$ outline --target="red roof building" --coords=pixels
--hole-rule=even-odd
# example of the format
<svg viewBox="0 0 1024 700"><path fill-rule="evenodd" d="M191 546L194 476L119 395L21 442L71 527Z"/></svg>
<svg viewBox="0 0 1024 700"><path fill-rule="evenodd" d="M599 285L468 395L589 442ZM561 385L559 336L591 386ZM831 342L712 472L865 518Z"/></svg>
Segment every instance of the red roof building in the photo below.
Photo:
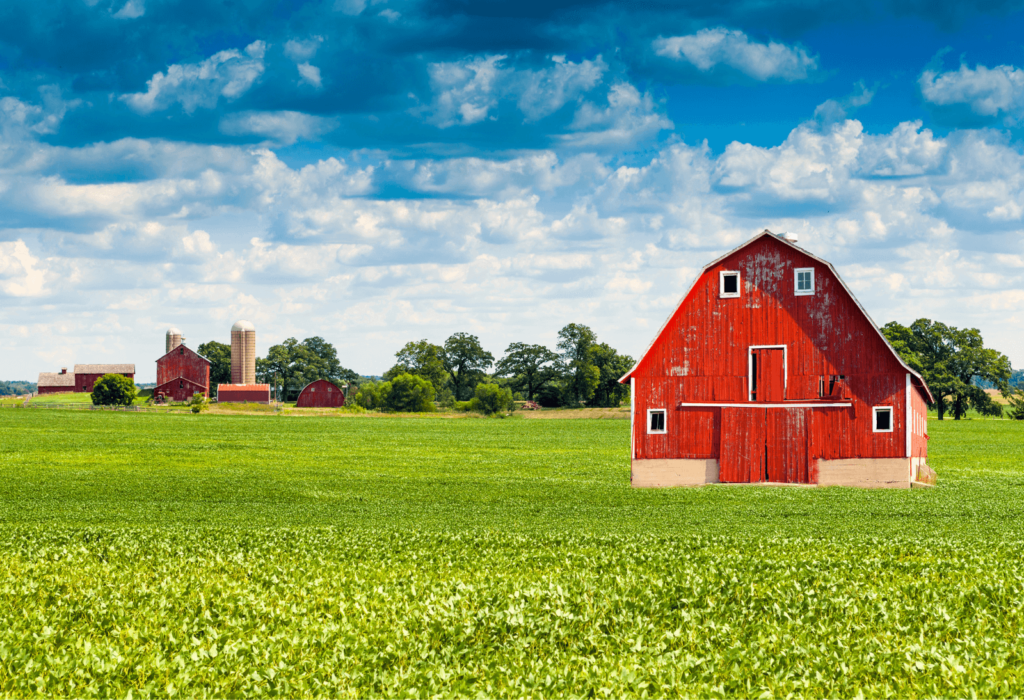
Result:
<svg viewBox="0 0 1024 700"><path fill-rule="evenodd" d="M340 407L344 405L345 401L344 391L328 380L322 379L312 382L302 389L297 399L296 408L325 408Z"/></svg>
<svg viewBox="0 0 1024 700"><path fill-rule="evenodd" d="M270 404L270 386L266 384L219 384L217 392L217 403L255 403Z"/></svg>
<svg viewBox="0 0 1024 700"><path fill-rule="evenodd" d="M73 372L69 373L66 368L62 368L61 373L40 373L37 384L37 394L60 393L91 393L96 380L106 374L120 374L134 380L135 370L134 364L88 364L86 365L75 365Z"/></svg>
<svg viewBox="0 0 1024 700"><path fill-rule="evenodd" d="M177 345L156 361L157 365L157 385L153 393L154 397L162 397L181 402L190 400L196 392L209 399L209 389L210 361L184 345Z"/></svg>
<svg viewBox="0 0 1024 700"><path fill-rule="evenodd" d="M633 486L674 486L713 483L793 483L908 488L927 461L926 405L934 401L922 377L902 361L830 264L767 230L705 267L637 364L620 381L630 383L632 396L631 479Z"/></svg>

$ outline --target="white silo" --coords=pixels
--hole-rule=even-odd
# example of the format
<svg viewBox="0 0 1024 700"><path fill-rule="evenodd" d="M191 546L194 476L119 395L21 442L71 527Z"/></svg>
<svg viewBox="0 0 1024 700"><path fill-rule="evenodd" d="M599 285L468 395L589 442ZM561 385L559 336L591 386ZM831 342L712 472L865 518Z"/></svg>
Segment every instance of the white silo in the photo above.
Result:
<svg viewBox="0 0 1024 700"><path fill-rule="evenodd" d="M174 327L170 327L166 333L165 354L182 344L184 340L180 330Z"/></svg>
<svg viewBox="0 0 1024 700"><path fill-rule="evenodd" d="M256 384L255 372L256 346L254 325L246 320L240 320L233 325L231 331L231 384Z"/></svg>

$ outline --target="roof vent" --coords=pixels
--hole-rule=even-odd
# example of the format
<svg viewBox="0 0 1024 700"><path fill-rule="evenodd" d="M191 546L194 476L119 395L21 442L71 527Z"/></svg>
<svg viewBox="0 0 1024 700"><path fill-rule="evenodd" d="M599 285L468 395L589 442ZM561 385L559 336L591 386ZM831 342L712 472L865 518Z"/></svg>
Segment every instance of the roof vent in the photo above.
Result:
<svg viewBox="0 0 1024 700"><path fill-rule="evenodd" d="M789 242L794 243L798 243L798 235L795 233L784 232L784 233L775 234L779 237Z"/></svg>

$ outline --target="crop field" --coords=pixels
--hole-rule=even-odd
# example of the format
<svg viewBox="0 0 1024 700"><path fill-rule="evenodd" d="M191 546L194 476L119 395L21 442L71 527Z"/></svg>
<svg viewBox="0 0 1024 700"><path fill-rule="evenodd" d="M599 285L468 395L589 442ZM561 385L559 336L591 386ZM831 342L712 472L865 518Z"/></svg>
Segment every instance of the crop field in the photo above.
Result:
<svg viewBox="0 0 1024 700"><path fill-rule="evenodd" d="M759 696L1021 696L1024 683L1024 424L1008 421L930 421L931 463L940 476L939 488L913 491L736 487L642 491L628 488L628 420L479 420L148 414L13 410L0 414L0 695L143 696Z"/></svg>

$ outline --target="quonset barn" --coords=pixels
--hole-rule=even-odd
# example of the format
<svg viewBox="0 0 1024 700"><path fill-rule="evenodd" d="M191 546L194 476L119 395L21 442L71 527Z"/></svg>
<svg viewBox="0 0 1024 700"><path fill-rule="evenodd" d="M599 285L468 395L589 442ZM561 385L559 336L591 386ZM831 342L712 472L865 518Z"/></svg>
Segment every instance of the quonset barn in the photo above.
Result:
<svg viewBox="0 0 1024 700"><path fill-rule="evenodd" d="M345 402L344 392L337 386L328 380L320 379L312 382L302 389L297 399L296 408L319 408L342 407Z"/></svg>
<svg viewBox="0 0 1024 700"><path fill-rule="evenodd" d="M901 360L830 264L767 230L706 266L636 365L620 381L630 383L632 396L631 481L634 486L676 486L715 483L793 483L908 488L927 470L926 405L934 401L923 379Z"/></svg>

